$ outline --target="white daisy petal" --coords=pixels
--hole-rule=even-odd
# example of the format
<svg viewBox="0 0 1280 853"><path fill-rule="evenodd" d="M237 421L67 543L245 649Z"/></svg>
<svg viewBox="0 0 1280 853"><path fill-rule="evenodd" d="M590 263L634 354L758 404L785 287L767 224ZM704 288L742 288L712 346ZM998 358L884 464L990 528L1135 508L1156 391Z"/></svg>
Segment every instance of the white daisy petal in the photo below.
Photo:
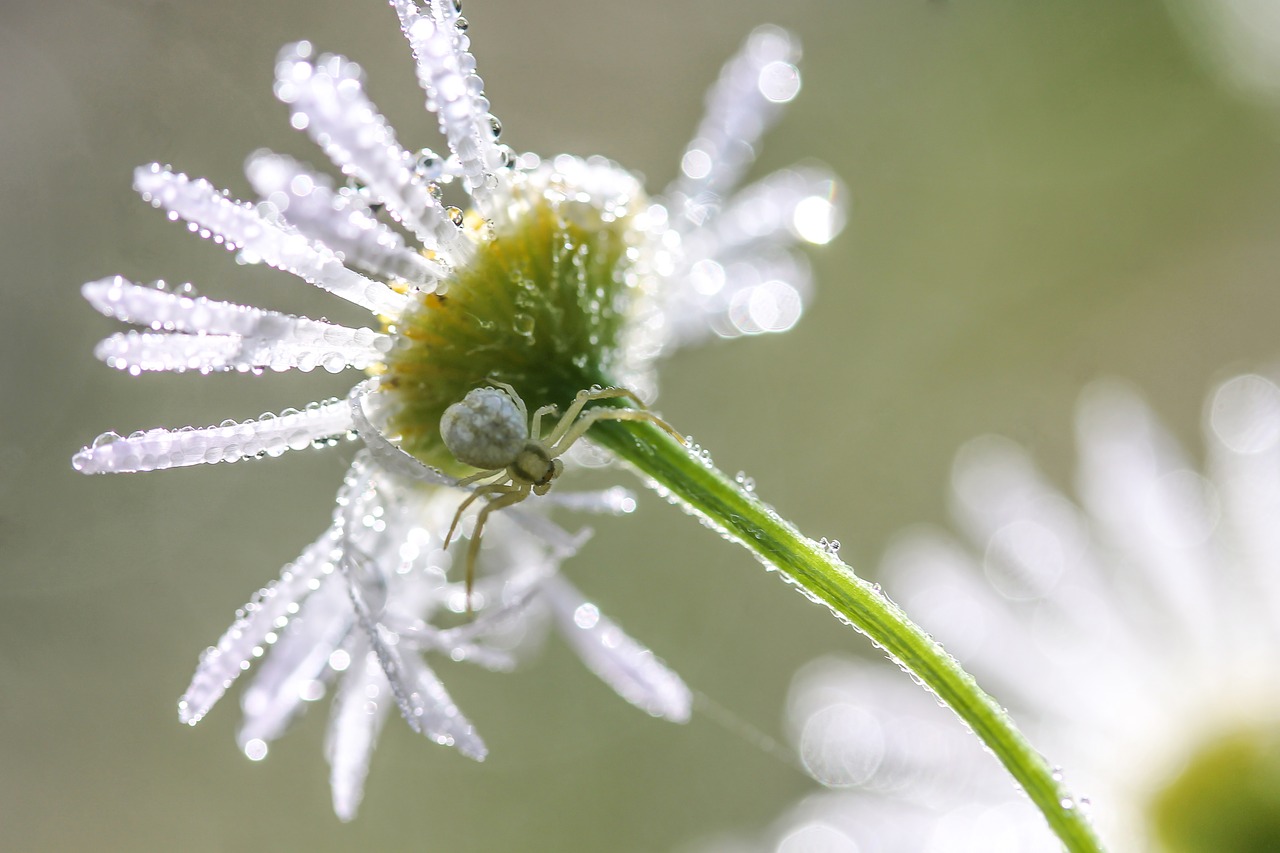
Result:
<svg viewBox="0 0 1280 853"><path fill-rule="evenodd" d="M683 220L677 226L686 229L700 226L755 158L757 141L800 89L799 72L795 65L799 58L799 45L788 32L773 26L761 26L752 32L740 52L723 67L719 79L708 92L704 117L683 156L681 176L663 194L676 202Z"/></svg>
<svg viewBox="0 0 1280 853"><path fill-rule="evenodd" d="M251 741L271 742L282 735L292 721L308 702L314 701L322 696L330 657L344 643L354 620L344 581L329 574L322 579L320 588L307 598L304 607L284 625L279 624L286 616L279 616L272 632L279 637L241 697L243 721L237 733L237 740L243 750Z"/></svg>
<svg viewBox="0 0 1280 853"><path fill-rule="evenodd" d="M335 699L325 742L325 754L329 764L333 808L340 820L347 821L354 819L363 796L364 787L373 750L382 727L394 702L389 687L375 655L365 650L367 646L359 644L346 675Z"/></svg>
<svg viewBox="0 0 1280 853"><path fill-rule="evenodd" d="M365 410L364 401L371 396L376 388L376 380L370 379L362 382L353 388L348 400L353 425L372 458L382 469L414 481L450 486L456 485L457 479L425 464L390 441L380 427L376 425Z"/></svg>
<svg viewBox="0 0 1280 853"><path fill-rule="evenodd" d="M426 248L443 253L450 262L465 252L464 234L432 195L428 183L415 173L415 158L397 143L394 132L364 93L360 67L341 56L325 55L312 64L310 43L302 42L285 47L277 64L276 96L293 110L293 126L305 130L339 168L366 184L371 192L386 205L387 211L416 235Z"/></svg>
<svg viewBox="0 0 1280 853"><path fill-rule="evenodd" d="M366 328L353 329L326 322L187 295L133 284L118 275L86 284L81 290L88 301L102 313L129 322L180 334L129 333L112 336L101 343L94 353L108 365L133 372L161 370L217 370L262 368L311 370L320 365L334 373L348 366L364 368L381 360L392 344L390 336Z"/></svg>
<svg viewBox="0 0 1280 853"><path fill-rule="evenodd" d="M787 701L787 720L798 755L811 775L830 787L857 787L867 790L901 795L908 800L946 802L953 807L969 801L972 788L983 785L1000 791L1006 784L998 763L984 758L982 745L956 724L948 710L924 699L918 688L877 662L821 658L805 665L795 674Z"/></svg>
<svg viewBox="0 0 1280 853"><path fill-rule="evenodd" d="M179 701L179 714L182 722L194 725L204 717L235 679L265 652L269 635L275 636L284 627L301 602L315 590L324 576L332 571L331 557L338 540L337 527L331 527L293 562L285 566L279 578L261 590L238 612L236 620L215 645L205 651L189 686Z"/></svg>
<svg viewBox="0 0 1280 853"><path fill-rule="evenodd" d="M728 201L723 210L708 221L705 226L689 233L684 240L685 254L691 260L710 258L723 261L746 249L756 253L769 244L789 245L796 242L827 243L843 229L845 191L840 181L826 169L807 167L781 170L741 190Z"/></svg>
<svg viewBox="0 0 1280 853"><path fill-rule="evenodd" d="M339 253L345 262L378 277L401 280L423 291L433 290L440 279L449 273L445 265L407 247L401 235L378 220L365 202L355 192L335 190L329 178L313 172L291 158L264 150L252 154L246 163L246 175L260 196L275 206L282 216L306 235Z"/></svg>
<svg viewBox="0 0 1280 853"><path fill-rule="evenodd" d="M593 535L591 528L585 527L571 533L542 514L518 506L507 509L506 514L514 524L526 532L533 535L550 547L557 560L564 560L575 555Z"/></svg>
<svg viewBox="0 0 1280 853"><path fill-rule="evenodd" d="M1209 447L1209 469L1222 495L1224 528L1235 538L1240 586L1252 591L1240 605L1257 613L1256 618L1236 622L1267 634L1266 648L1280 647L1280 572L1276 571L1275 555L1280 554L1280 435L1280 388L1271 380L1253 373L1228 379L1217 388L1207 408ZM1249 647L1254 643L1246 641L1237 646Z"/></svg>
<svg viewBox="0 0 1280 853"><path fill-rule="evenodd" d="M1012 602L985 584L979 563L959 543L940 533L916 530L893 541L880 561L884 577L894 579L896 597L921 625L1007 702L1041 691L1047 676L1043 654L1032 644L1006 645L1001 639L1027 629L1030 613L1013 609Z"/></svg>
<svg viewBox="0 0 1280 853"><path fill-rule="evenodd" d="M105 433L73 457L72 464L77 471L90 474L139 472L281 455L286 451L311 447L320 441L342 436L352 431L353 426L347 401L334 400L324 403L312 404L302 411L286 410L278 415L268 413L258 419L239 422L227 421L220 425L200 429L186 428L177 430L155 429L122 437L114 433Z"/></svg>
<svg viewBox="0 0 1280 853"><path fill-rule="evenodd" d="M459 710L436 675L418 655L406 658L408 691L407 703L401 705L402 714L407 712L418 723L410 722L411 726L439 744L456 747L461 754L478 761L486 757L488 750L470 722Z"/></svg>
<svg viewBox="0 0 1280 853"><path fill-rule="evenodd" d="M101 313L132 324L177 332L224 334L301 344L357 346L383 354L390 348L390 336L366 328L352 329L328 322L163 290L159 281L149 287L134 284L119 276L113 276L83 285L81 294Z"/></svg>
<svg viewBox="0 0 1280 853"><path fill-rule="evenodd" d="M184 372L190 370L205 372L232 370L246 371L267 368L277 371L297 369L307 372L319 366L331 372L338 372L348 367L365 368L380 361L382 353L375 348L353 344L329 344L322 347L282 341L267 342L228 335L150 333L130 332L114 334L95 347L95 355L109 366L136 373L158 371Z"/></svg>
<svg viewBox="0 0 1280 853"><path fill-rule="evenodd" d="M1219 521L1216 489L1191 469L1179 448L1140 398L1121 382L1096 382L1082 394L1077 417L1077 430L1080 455L1078 479L1084 504L1105 535L1131 559L1137 578L1146 582L1151 603L1187 626L1188 635L1206 632L1211 637L1219 626L1209 624L1202 602L1211 597L1216 560L1209 555L1209 540Z"/></svg>
<svg viewBox="0 0 1280 853"><path fill-rule="evenodd" d="M542 583L542 594L549 603L561 632L590 669L624 699L652 715L681 723L689 721L692 704L691 693L682 680L648 649L638 643L607 618L563 577L555 574Z"/></svg>
<svg viewBox="0 0 1280 853"><path fill-rule="evenodd" d="M365 565L365 561L348 550L339 564L347 580L356 615L385 675L402 716L412 729L442 745L456 747L462 754L479 761L484 759L487 749L471 724L455 705L440 681L417 655L402 655L397 647L398 636L382 628L374 611L370 606L371 598L367 591L371 575L376 571ZM386 593L375 591L375 597L382 597Z"/></svg>
<svg viewBox="0 0 1280 853"><path fill-rule="evenodd" d="M113 334L95 346L94 355L109 366L134 373L159 371L180 372L191 370L206 372L230 369L237 365L237 356L241 348L241 339L235 336L217 335L193 335L154 333L129 332ZM256 365L242 362L245 370Z"/></svg>
<svg viewBox="0 0 1280 853"><path fill-rule="evenodd" d="M665 310L668 325L666 332L671 346L684 346L700 342L713 335L724 338L788 331L798 322L811 291L812 271L805 256L794 252L777 250L733 259L725 263L706 258L691 266L682 286L668 290Z"/></svg>
<svg viewBox="0 0 1280 853"><path fill-rule="evenodd" d="M345 268L331 249L311 241L291 227L266 221L252 206L231 200L203 179L192 180L186 175L169 171L156 164L135 169L134 186L145 201L169 211L172 218L181 218L190 223L192 230L241 250L243 255L259 259L274 267L287 271L333 294L380 314L397 317L406 304L406 298L389 287Z"/></svg>
<svg viewBox="0 0 1280 853"><path fill-rule="evenodd" d="M459 26L460 14L455 4L449 0L432 0L425 15L412 0L391 0L414 54L419 82L427 96L428 109L436 113L442 132L459 163L459 172L478 210L485 216L492 215L493 194L498 185L497 171L503 167L506 158L497 143L499 126L490 113L488 100L483 93L483 80L475 73L476 61L469 51L469 38Z"/></svg>
<svg viewBox="0 0 1280 853"><path fill-rule="evenodd" d="M470 662L492 672L509 672L515 669L516 663L515 656L509 651L492 648L483 644L462 640L453 636L447 631L440 631L425 625L412 632L397 632L404 636L411 638L421 651L440 653L457 662Z"/></svg>

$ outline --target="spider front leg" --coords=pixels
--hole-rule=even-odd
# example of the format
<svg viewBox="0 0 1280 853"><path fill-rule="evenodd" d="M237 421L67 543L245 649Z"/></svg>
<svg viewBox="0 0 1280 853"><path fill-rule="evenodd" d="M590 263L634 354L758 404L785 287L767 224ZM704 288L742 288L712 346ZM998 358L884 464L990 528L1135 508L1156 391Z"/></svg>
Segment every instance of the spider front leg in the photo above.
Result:
<svg viewBox="0 0 1280 853"><path fill-rule="evenodd" d="M547 445L554 445L567 433L588 402L605 399L615 399L624 396L643 410L645 404L634 392L624 388L608 388L594 391L586 390L578 392L573 403L569 406L564 415L553 430L544 440Z"/></svg>
<svg viewBox="0 0 1280 853"><path fill-rule="evenodd" d="M541 407L535 411L530 426L530 438L539 439L542 418L546 415L550 414L554 414L558 411L558 407L552 403Z"/></svg>
<svg viewBox="0 0 1280 853"><path fill-rule="evenodd" d="M686 439L667 422L655 414L646 410L601 408L592 410L581 416L550 450L553 459L563 454L591 428L596 422L605 420L622 421L626 420L649 422L664 430L683 446L687 445Z"/></svg>

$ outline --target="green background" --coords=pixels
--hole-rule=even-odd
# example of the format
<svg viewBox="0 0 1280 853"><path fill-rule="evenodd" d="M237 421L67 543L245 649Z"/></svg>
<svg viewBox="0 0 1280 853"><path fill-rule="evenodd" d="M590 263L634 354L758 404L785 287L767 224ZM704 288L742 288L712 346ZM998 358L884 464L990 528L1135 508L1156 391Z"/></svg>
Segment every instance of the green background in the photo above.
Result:
<svg viewBox="0 0 1280 853"><path fill-rule="evenodd" d="M94 361L91 346L118 327L80 300L79 284L109 274L193 282L209 296L342 319L334 304L285 274L243 266L138 201L130 189L132 167L156 159L247 196L242 158L261 145L322 161L270 93L273 59L281 44L302 37L363 63L375 98L409 147L439 144L392 13L380 0L54 3L19 0L0 7L0 247L5 279L0 291L0 849L676 850L724 831L758 831L813 783L704 712L683 728L648 719L611 694L559 644L513 676L450 666L444 679L492 748L483 766L427 743L393 719L375 756L360 819L344 826L331 815L321 743L327 708L317 707L257 765L234 747L235 696L192 731L178 723L175 704L203 647L217 638L241 603L323 528L351 446L260 463L116 478L84 478L71 471L69 456L100 431L215 423L345 392L354 375L124 376ZM1071 409L1080 387L1102 374L1132 378L1196 454L1202 397L1214 379L1274 358L1280 301L1280 140L1272 104L1243 97L1214 78L1156 0L1053 2L532 2L467 0L476 53L507 142L521 150L605 154L665 185L699 116L703 90L753 25L769 20L793 28L806 44L804 92L769 138L757 175L807 156L827 161L851 187L852 213L843 237L813 254L819 287L811 311L792 334L708 346L679 355L665 367L660 410L811 535L840 538L847 560L871 575L885 540L904 523L943 520L951 454L972 435L995 430L1027 444L1060 482L1071 473ZM567 571L607 612L671 663L695 689L761 731L776 735L791 672L822 651L866 652L864 641L662 501L646 494L635 518L592 520L598 535Z"/></svg>

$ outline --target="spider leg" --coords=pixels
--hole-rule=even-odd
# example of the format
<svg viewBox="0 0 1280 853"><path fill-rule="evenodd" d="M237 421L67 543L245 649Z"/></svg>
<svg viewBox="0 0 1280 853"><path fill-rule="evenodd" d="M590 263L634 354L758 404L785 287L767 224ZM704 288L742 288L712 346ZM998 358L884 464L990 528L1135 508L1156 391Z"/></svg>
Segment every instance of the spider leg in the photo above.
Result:
<svg viewBox="0 0 1280 853"><path fill-rule="evenodd" d="M528 414L526 406L522 399L513 387L509 384L501 382L489 377L486 381L507 393L519 410L523 422L528 422Z"/></svg>
<svg viewBox="0 0 1280 853"><path fill-rule="evenodd" d="M491 476L493 476L505 473L505 469L493 469L476 473L458 481L453 485L461 487L465 487Z"/></svg>
<svg viewBox="0 0 1280 853"><path fill-rule="evenodd" d="M530 494L530 487L526 485L517 486L512 485L484 487L502 495L488 502L477 514L475 525L468 548L466 566L466 612L469 617L473 614L472 603L472 593L476 562L483 529L489 514L494 511L523 501Z"/></svg>
<svg viewBox="0 0 1280 853"><path fill-rule="evenodd" d="M572 425L588 402L605 399L612 399L624 397L643 409L645 405L634 392L624 388L607 388L596 391L585 390L578 392L573 402L551 433L545 439L545 444L552 445L557 443L569 430Z"/></svg>
<svg viewBox="0 0 1280 853"><path fill-rule="evenodd" d="M442 550L447 550L454 536L458 524L463 514L468 507L479 498L485 495L503 491L511 487L504 483L493 483L475 489L459 506L455 514L443 543Z"/></svg>
<svg viewBox="0 0 1280 853"><path fill-rule="evenodd" d="M686 439L668 423L657 415L646 410L602 408L592 410L581 416L550 450L550 454L553 459L563 454L578 440L583 437L594 423L605 420L622 421L626 420L649 422L664 430L682 445L686 445Z"/></svg>
<svg viewBox="0 0 1280 853"><path fill-rule="evenodd" d="M539 432L542 418L548 414L555 414L559 408L553 404L549 404L541 407L534 412L530 428L530 437L536 440L540 439Z"/></svg>

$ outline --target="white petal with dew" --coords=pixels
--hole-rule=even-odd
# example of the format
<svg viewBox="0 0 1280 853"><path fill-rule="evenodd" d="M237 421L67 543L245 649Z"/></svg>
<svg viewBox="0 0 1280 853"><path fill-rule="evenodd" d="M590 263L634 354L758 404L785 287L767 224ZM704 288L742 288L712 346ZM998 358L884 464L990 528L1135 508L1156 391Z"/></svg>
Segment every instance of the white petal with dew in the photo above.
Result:
<svg viewBox="0 0 1280 853"><path fill-rule="evenodd" d="M418 650L438 652L457 662L470 662L492 672L510 672L516 668L516 660L514 654L508 650L492 648L482 643L464 641L449 636L446 632L424 625L410 632L397 632L403 639L410 639Z"/></svg>
<svg viewBox="0 0 1280 853"><path fill-rule="evenodd" d="M510 671L516 666L516 657L509 649L493 647L487 641L515 629L523 633L531 609L535 604L536 586L553 568L520 571L514 578L507 576L480 579L474 588L474 598L485 603L483 609L469 622L449 628L436 628L417 618L407 623L384 617L384 624L404 641L421 651L433 651L444 655L455 661L466 661L493 671Z"/></svg>
<svg viewBox="0 0 1280 853"><path fill-rule="evenodd" d="M365 328L353 329L326 322L159 289L160 281L147 288L115 276L88 283L81 290L86 299L104 315L165 332L116 334L100 343L94 353L108 365L133 372L160 370L176 371L193 370L203 371L262 368L311 370L320 365L334 372L351 365L363 368L380 361L391 346L390 336Z"/></svg>
<svg viewBox="0 0 1280 853"><path fill-rule="evenodd" d="M381 282L374 281L346 268L330 248L312 242L290 226L266 221L252 206L229 199L204 179L193 180L184 174L171 172L156 164L135 170L134 187L145 200L190 223L193 230L242 251L243 255L262 260L271 266L291 273L335 295L380 314L397 317L406 305L406 298Z"/></svg>
<svg viewBox="0 0 1280 853"><path fill-rule="evenodd" d="M323 321L252 307L187 295L162 289L162 282L154 282L150 287L135 284L119 276L113 276L85 284L82 293L95 309L106 315L125 322L171 332L233 335L266 343L280 342L319 348L326 346L367 350L378 357L389 349L392 341L388 335L366 328L354 329Z"/></svg>
<svg viewBox="0 0 1280 853"><path fill-rule="evenodd" d="M363 381L354 387L348 397L349 407L354 428L367 448L372 458L383 470L410 480L448 486L456 486L457 480L432 467L428 466L386 438L385 434L373 421L364 408L364 401L377 390L377 379Z"/></svg>
<svg viewBox="0 0 1280 853"><path fill-rule="evenodd" d="M558 560L567 559L577 553L593 534L592 528L584 527L571 533L537 511L517 506L504 510L504 515L523 530L537 537L550 546L554 557Z"/></svg>
<svg viewBox="0 0 1280 853"><path fill-rule="evenodd" d="M241 339L235 336L221 335L197 335L131 332L114 334L101 341L94 349L94 355L110 367L135 373L160 371L179 372L194 370L205 372L230 369L240 361L237 357L241 348ZM242 362L245 370L256 365L251 362Z"/></svg>
<svg viewBox="0 0 1280 853"><path fill-rule="evenodd" d="M774 26L761 26L752 32L738 54L727 62L706 97L706 111L693 139L686 149L682 162L682 174L663 194L679 206L677 224L685 229L700 226L724 194L733 187L756 156L756 146L761 136L780 114L784 104L799 91L799 72L795 66L800 54L799 44L791 34Z"/></svg>
<svg viewBox="0 0 1280 853"><path fill-rule="evenodd" d="M231 684L269 646L268 637L278 635L304 599L311 595L323 577L332 570L331 556L338 539L337 529L331 527L293 562L285 566L279 578L258 592L237 614L237 618L215 645L204 652L191 682L178 704L181 722L193 725L203 718Z"/></svg>
<svg viewBox="0 0 1280 853"><path fill-rule="evenodd" d="M692 264L682 285L668 290L664 311L668 324L668 340L678 347L696 343L713 334L725 338L787 331L798 322L811 291L812 272L807 259L803 254L775 249L740 257L724 263L708 258Z"/></svg>
<svg viewBox="0 0 1280 853"><path fill-rule="evenodd" d="M827 243L843 229L845 191L837 176L824 168L809 166L780 170L739 191L725 205L723 209L703 227L687 235L684 240L685 254L691 260L707 257L724 260L745 249L756 251L764 244L789 245L799 242Z"/></svg>
<svg viewBox="0 0 1280 853"><path fill-rule="evenodd" d="M357 648L334 701L325 742L325 754L330 766L330 780L333 808L340 821L354 820L362 798L372 753L381 729L394 702L386 679L375 657L362 642Z"/></svg>
<svg viewBox="0 0 1280 853"><path fill-rule="evenodd" d="M691 693L682 680L648 649L638 643L605 617L566 580L557 574L549 577L543 582L542 593L550 605L561 632L589 669L627 701L652 715L681 723L689 721L692 702Z"/></svg>
<svg viewBox="0 0 1280 853"><path fill-rule="evenodd" d="M492 200L498 184L498 171L504 166L504 156L497 142L497 129L490 113L490 104L483 92L483 80L475 73L476 61L469 51L469 38L458 26L460 15L453 2L430 2L428 14L424 14L412 0L391 0L414 54L419 82L427 96L427 106L438 116L440 128L459 164L459 172L481 215L492 216Z"/></svg>
<svg viewBox="0 0 1280 853"><path fill-rule="evenodd" d="M407 247L400 234L379 221L362 198L353 190L335 190L329 177L314 172L291 158L263 150L251 155L246 163L246 174L259 195L301 232L339 253L345 262L380 278L402 280L420 290L429 291L449 272L443 264Z"/></svg>
<svg viewBox="0 0 1280 853"><path fill-rule="evenodd" d="M415 158L397 143L394 132L363 91L363 76L358 66L341 56L323 55L312 64L310 43L302 42L285 47L276 65L276 96L293 110L294 126L305 130L336 165L365 184L371 193L385 204L388 213L409 228L428 249L443 252L449 261L462 250L463 234L432 195L428 183L415 173Z"/></svg>
<svg viewBox="0 0 1280 853"><path fill-rule="evenodd" d="M271 742L282 735L292 721L309 703L321 697L328 674L330 657L344 642L355 620L342 578L330 574L324 578L319 589L306 599L304 607L283 626L275 627L272 632L279 636L241 697L243 720L236 736L242 749L251 741Z"/></svg>
<svg viewBox="0 0 1280 853"><path fill-rule="evenodd" d="M307 372L319 367L335 373L350 367L362 369L381 362L383 354L377 348L349 342L330 342L319 345L285 341L266 341L229 335L130 332L113 334L95 347L95 356L111 367L136 373L157 371L182 372L193 370L205 373L232 370L244 371L267 369L278 371L297 369Z"/></svg>
<svg viewBox="0 0 1280 853"><path fill-rule="evenodd" d="M113 433L104 434L72 457L72 465L78 471L88 474L139 472L281 455L288 450L299 450L314 446L319 442L348 434L353 428L349 407L345 401L335 400L312 405L302 411L286 410L279 415L267 414L258 419L240 422L228 421L219 426L173 430L157 429L135 433L126 438Z"/></svg>
<svg viewBox="0 0 1280 853"><path fill-rule="evenodd" d="M383 631L369 605L368 585L375 580L368 577L377 570L348 549L340 563L358 619L385 675L402 716L413 730L443 745L456 747L464 756L483 761L487 750L471 723L463 716L433 672L416 655L402 656L397 647Z"/></svg>

